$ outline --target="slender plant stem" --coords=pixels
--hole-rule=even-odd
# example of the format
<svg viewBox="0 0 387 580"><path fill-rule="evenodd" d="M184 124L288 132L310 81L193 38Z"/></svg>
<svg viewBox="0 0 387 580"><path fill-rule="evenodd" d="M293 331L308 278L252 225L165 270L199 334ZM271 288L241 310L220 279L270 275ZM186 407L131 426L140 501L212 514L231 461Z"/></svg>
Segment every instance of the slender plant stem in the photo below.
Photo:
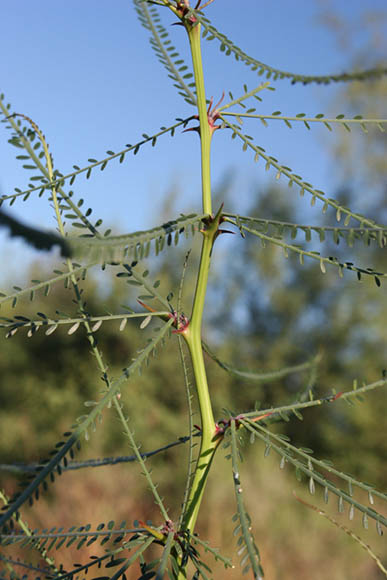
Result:
<svg viewBox="0 0 387 580"><path fill-rule="evenodd" d="M208 221L202 232L203 236L202 249L190 324L183 334L188 346L192 361L201 416L202 430L201 446L195 470L186 510L183 517L182 527L192 534L196 523L207 478L217 445L215 438L215 426L204 361L201 340L201 331L204 305L207 287L212 249L217 233L219 222L219 215ZM208 120L203 73L200 43L200 25L192 26L187 25L193 64L197 95L197 102L199 117L201 152L202 182L202 195L203 211L211 215L212 209L210 171L210 149L212 133ZM180 570L179 579L186 578L185 570Z"/></svg>
<svg viewBox="0 0 387 580"><path fill-rule="evenodd" d="M205 93L200 37L201 25L197 25L189 28L188 32L192 58L197 96L197 105L198 109L200 130L201 152L202 188L203 212L208 214L212 213L211 187L210 166L211 131L208 123L206 98Z"/></svg>

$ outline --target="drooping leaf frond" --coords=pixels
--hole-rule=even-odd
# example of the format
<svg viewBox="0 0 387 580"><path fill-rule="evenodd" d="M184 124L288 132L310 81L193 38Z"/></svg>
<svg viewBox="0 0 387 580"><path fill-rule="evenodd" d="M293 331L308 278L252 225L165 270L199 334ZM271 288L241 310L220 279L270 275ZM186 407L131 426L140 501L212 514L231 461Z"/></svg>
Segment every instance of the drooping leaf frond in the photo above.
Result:
<svg viewBox="0 0 387 580"><path fill-rule="evenodd" d="M270 382L282 378L291 374L308 370L316 364L315 359L300 364L282 368L274 371L270 371L254 372L254 371L238 369L219 359L206 343L202 342L203 349L210 357L216 363L224 370L234 376L248 381L259 382Z"/></svg>
<svg viewBox="0 0 387 580"><path fill-rule="evenodd" d="M249 67L259 75L265 74L266 78L274 81L282 79L286 79L291 80L292 84L301 83L305 85L312 83L323 84L328 84L334 82L366 81L380 78L387 74L387 67L382 66L362 71L347 73L323 75L304 75L278 69L264 63L248 55L223 34L219 32L201 12L190 9L188 14L192 14L202 26L204 30L202 36L208 40L217 39L220 43L220 50L227 56L233 54L236 60L241 62Z"/></svg>
<svg viewBox="0 0 387 580"><path fill-rule="evenodd" d="M309 192L312 196L311 204L313 205L318 198L323 204L323 213L330 207L334 208L336 212L336 218L339 222L344 214L346 218L343 225L347 226L351 217L359 222L362 227L367 226L380 229L384 227L379 225L372 220L341 205L335 200L331 198L326 198L324 192L313 187L310 183L303 181L302 177L293 173L291 168L280 164L276 158L268 155L263 148L254 144L251 137L242 133L240 128L223 117L220 112L220 116L224 123L224 125L232 129L232 138L239 137L243 142L243 150L251 149L255 154L255 161L258 161L260 157L266 161L265 168L267 170L273 168L277 171L275 179L279 179L283 175L288 181L289 188L296 184L300 189L300 195L303 195L305 191Z"/></svg>
<svg viewBox="0 0 387 580"><path fill-rule="evenodd" d="M326 265L331 265L337 268L340 277L342 277L344 269L356 272L358 281L360 281L363 275L373 277L377 286L381 286L381 278L387 278L387 273L377 271L369 267L367 268L363 268L356 266L351 262L340 262L338 258L330 256L326 257L322 256L319 252L309 251L303 249L296 245L290 244L280 239L263 234L262 232L241 224L241 229L261 239L264 244L267 242L271 243L280 247L284 250L284 256L288 258L289 252L293 252L299 256L300 264L304 264L304 258L307 257L319 262L321 272L326 274Z"/></svg>
<svg viewBox="0 0 387 580"><path fill-rule="evenodd" d="M135 8L141 23L150 33L150 43L157 56L159 61L163 64L179 93L189 105L196 105L196 99L194 87L193 74L183 60L176 49L172 44L167 31L164 26L162 26L157 8L153 6L148 7L146 3L139 0L134 0Z"/></svg>
<svg viewBox="0 0 387 580"><path fill-rule="evenodd" d="M387 227L383 228L375 227L349 227L321 226L307 225L255 217L251 216L242 216L225 212L223 216L233 218L241 232L241 223L250 225L255 229L278 239L288 236L292 239L296 238L298 234L302 235L305 242L310 242L313 238L312 234L315 233L318 237L318 242L324 242L327 235L331 236L334 243L338 245L342 242L346 243L348 247L352 247L356 241L361 241L368 247L372 241L381 248L387 247Z"/></svg>
<svg viewBox="0 0 387 580"><path fill-rule="evenodd" d="M380 513L356 500L353 496L353 487L365 488L365 484L335 469L327 462L315 458L311 455L312 451L308 449L299 448L291 444L287 436L275 434L258 422L254 422L248 419L241 419L241 424L250 432L264 442L266 457L272 448L281 458L281 468L289 463L295 467L297 479L302 480L301 474L307 477L309 484L309 490L311 494L315 494L315 484L319 484L324 490L324 500L328 502L329 492L333 493L338 499L339 511L343 513L345 503L349 506L351 520L354 508L358 510L363 515L363 526L367 526L367 518L371 518L376 522L378 534L382 533L382 526L387 526L387 518ZM348 491L341 489L323 472L327 472L345 481L348 485ZM387 501L387 496L378 491L378 496ZM369 497L373 497L374 490L370 487ZM372 498L369 503L373 504Z"/></svg>
<svg viewBox="0 0 387 580"><path fill-rule="evenodd" d="M187 215L183 215L175 220L171 220L157 227L144 231L140 231L129 234L117 236L100 237L99 239L93 238L80 239L68 238L68 243L74 257L79 258L87 257L87 260L103 262L121 262L130 259L138 260L147 257L151 250L151 242L155 241L154 248L155 254L158 255L164 247L178 244L180 235L184 234L187 238L189 234L194 235L200 228L202 224L202 220L207 217L206 214L191 214Z"/></svg>

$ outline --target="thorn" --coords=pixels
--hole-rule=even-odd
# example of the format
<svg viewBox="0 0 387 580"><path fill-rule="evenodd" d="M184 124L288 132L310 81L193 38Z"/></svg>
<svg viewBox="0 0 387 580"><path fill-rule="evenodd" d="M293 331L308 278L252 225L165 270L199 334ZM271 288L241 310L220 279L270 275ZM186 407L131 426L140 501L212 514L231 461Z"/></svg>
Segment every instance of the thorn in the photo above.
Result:
<svg viewBox="0 0 387 580"><path fill-rule="evenodd" d="M147 310L150 312L156 312L156 310L151 307L147 305L143 302L141 300L137 299L137 302Z"/></svg>
<svg viewBox="0 0 387 580"><path fill-rule="evenodd" d="M343 391L340 392L335 395L331 397L330 402L332 402L336 400L342 396L343 395Z"/></svg>
<svg viewBox="0 0 387 580"><path fill-rule="evenodd" d="M216 111L219 106L222 102L225 96L225 92L223 89L222 96L220 99L214 107L214 112Z"/></svg>
<svg viewBox="0 0 387 580"><path fill-rule="evenodd" d="M250 419L251 421L256 422L267 417L268 416L272 415L273 414L272 412L268 412L268 413L261 415L252 419Z"/></svg>
<svg viewBox="0 0 387 580"><path fill-rule="evenodd" d="M200 128L198 125L197 127L193 127L185 129L181 132L185 133L183 132L196 131L200 136Z"/></svg>
<svg viewBox="0 0 387 580"><path fill-rule="evenodd" d="M153 528L144 523L143 521L139 520L138 522L140 526L144 528L152 535L157 539L162 541L163 539L164 541L164 534Z"/></svg>

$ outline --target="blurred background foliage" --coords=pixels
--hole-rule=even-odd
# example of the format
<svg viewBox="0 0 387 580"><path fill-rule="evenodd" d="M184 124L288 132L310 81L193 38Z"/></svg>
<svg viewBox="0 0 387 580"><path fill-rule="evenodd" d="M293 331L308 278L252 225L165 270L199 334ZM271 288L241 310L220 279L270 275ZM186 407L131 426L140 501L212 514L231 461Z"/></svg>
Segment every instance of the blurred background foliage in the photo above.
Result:
<svg viewBox="0 0 387 580"><path fill-rule="evenodd" d="M297 364L321 355L316 375L304 371L273 382L254 383L232 378L207 357L209 379L216 417L221 419L223 407L238 412L251 410L258 400L261 408L291 401L302 388L313 387L317 395L350 389L354 378L368 383L379 379L387 366L387 305L384 286L377 288L372 279L359 282L349 272L341 280L333 267L324 276L312 262L299 267L297 257L285 259L278 247L261 248L254 239L241 239L238 234L216 242L211 283L207 301L204 337L219 358L236 367L263 372ZM28 340L22 329L10 341L1 337L0 368L0 463L31 463L46 455L79 415L84 414L84 401L95 399L103 386L82 329L69 337L64 326L47 338L42 330ZM305 493L290 470L278 471L279 460L271 456L263 464L263 449L257 444L244 447L246 463L242 475L267 578L357 579L382 577L373 562L344 534L296 502L290 492ZM381 390L350 407L341 401L305 412L304 419L276 425L272 428L289 435L295 444L312 448L318 458L329 458L338 468L384 489L387 476L385 422L386 393ZM71 525L151 518L154 511L150 495L146 494L137 467L129 464L66 473L40 502L42 508L30 514L32 526ZM135 426L135 438L147 452L187 434L186 397L176 338L171 338L143 375L125 384L121 396ZM360 209L380 223L386 218L387 135L371 130L368 136L354 131L350 136L336 132L332 154L341 170L342 187L335 197L354 209ZM235 553L231 522L233 500L230 470L219 452L199 522L199 533L214 546L225 546L229 554ZM118 376L145 341L150 330L139 330L139 322L129 322L122 333L117 322L105 322L96 335L112 376ZM136 295L108 270L88 276L83 286L90 314L120 313L122 303L137 309ZM254 183L248 215L306 223L315 223L317 213L306 210L279 184L264 191ZM168 504L176 514L181 502L188 454L183 444L149 460ZM386 80L364 84L354 83L342 88L331 108L362 113L364 117L384 116ZM76 459L132 454L112 410ZM57 285L46 298L38 294L33 302L18 303L18 313L34 317L39 310L54 318L56 308L68 314L76 312L71 290ZM150 263L150 270L161 279L164 292L177 291L187 248L182 244ZM321 252L350 260L352 251L361 267L386 268L385 248L355 246L353 251L327 240ZM198 235L188 262L184 288L183 310L189 311L194 283L193 275L198 254ZM349 33L328 9L324 17L344 46ZM27 278L44 278L52 271L47 257L32 266ZM1 486L11 493L19 478L0 469ZM378 19L369 18L370 38L381 51ZM231 176L225 176L225 184L216 195L224 203L234 189ZM179 192L172 192L161 212L167 221L174 213L174 199ZM360 533L381 552L382 540L364 529ZM367 52L355 53L354 64L367 67ZM237 571L221 572L213 578L238 578ZM12 316L11 308L3 307L1 316ZM330 506L335 517L340 517L335 506ZM69 565L78 556L68 554Z"/></svg>

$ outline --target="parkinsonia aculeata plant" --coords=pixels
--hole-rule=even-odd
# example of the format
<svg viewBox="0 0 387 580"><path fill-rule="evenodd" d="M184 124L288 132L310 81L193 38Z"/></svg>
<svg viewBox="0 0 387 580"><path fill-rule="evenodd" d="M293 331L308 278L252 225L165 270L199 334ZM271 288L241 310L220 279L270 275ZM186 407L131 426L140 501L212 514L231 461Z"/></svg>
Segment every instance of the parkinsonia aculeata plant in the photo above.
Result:
<svg viewBox="0 0 387 580"><path fill-rule="evenodd" d="M292 445L288 439L270 430L270 423L302 417L301 413L311 407L355 398L386 385L386 378L360 386L355 382L350 389L316 398L309 386L291 402L278 407L227 415L215 422L203 354L203 350L225 370L240 378L265 381L305 370L314 371L319 357L298 365L263 374L237 369L219 359L202 340L202 319L211 261L216 238L232 227L244 237L250 233L261 241L281 247L286 254L298 254L301 265L306 257L318 262L323 274L327 267L335 268L341 277L347 269L359 278L373 277L378 287L387 274L307 250L292 241L300 233L308 243L314 231L322 242L328 234L352 246L357 240L386 247L387 228L328 197L265 151L243 129L244 122L284 122L290 129L293 123L301 123L308 129L316 123L325 125L329 130L338 125L349 131L356 126L366 132L370 126L384 132L385 119L345 118L343 114L329 119L320 114L310 118L301 113L290 118L277 111L271 114L258 114L246 101L262 101L259 94L272 88L269 82L284 79L303 84L360 81L378 78L387 72L380 68L354 73L324 76L305 76L275 69L247 55L214 27L202 12L213 0L191 7L188 0L133 0L142 25L149 31L151 44L182 98L196 109L194 114L165 127L116 153L110 150L102 160L90 159L88 165L63 175L56 169L44 135L35 122L23 114L14 112L1 95L0 105L3 123L11 132L10 143L17 147L25 168L36 171L27 188L2 197L1 202L13 202L49 192L49 199L55 210L59 234L48 234L23 224L1 211L0 221L11 233L44 250L59 243L66 267L47 280L34 280L32 286L0 295L0 303L16 304L19 298L27 296L32 300L39 289L47 293L56 281L72 286L77 310L76 316L59 315L55 320L40 312L36 320L25 316L1 317L8 338L24 327L31 338L42 326L47 337L62 325L69 325L68 335L83 327L106 388L99 400L86 402L91 412L77 419L47 459L34 466L25 466L27 477L22 489L11 498L1 492L3 507L0 518L2 553L0 557L3 578L19 577L18 568L28 571L28 577L42 576L59 579L101 576L100 567L105 566L105 577L124 578L129 567L139 562L139 578L211 578L211 572L201 558L200 549L212 553L216 560L227 568L234 564L194 533L214 454L219 447L227 449L235 491L236 512L233 518L242 572L257 578L263 577L263 565L252 534L251 519L245 509L238 465L240 460L239 440L242 433L249 433L251 442L257 439L264 443L266 456L270 450L278 454L282 466L287 463L295 467L297 476L304 476L313 495L317 484L323 489L325 501L332 494L338 498L340 512L347 506L351 519L355 511L360 512L365 528L372 519L379 534L387 521L381 513L356 499L353 490L367 491L372 506L374 496L386 501L386 495L310 455L309 451ZM95 168L103 169L114 159L123 162L130 151L135 154L146 142L154 145L164 134L174 135L177 128L197 132L200 138L201 158L202 207L199 213L184 215L152 229L113 237L109 230L101 232L102 219L93 223L70 187L83 172L88 179ZM55 478L74 464L75 451L101 420L104 409L113 405L128 439L160 511L163 523L158 527L138 521L133 528L108 522L91 531L89 525L69 529L31 530L21 513L23 505L32 505ZM181 513L175 517L168 512L146 465L146 457L164 449L141 455L119 392L148 361L150 355L169 338L178 339L189 404L190 434L175 443L189 442L189 466ZM313 204L321 201L323 211L334 209L338 224L329 227L300 224L227 213L222 205L214 210L212 206L210 163L211 142L214 132L223 133L224 129L259 161L304 194L309 193ZM171 293L165 298L158 289L159 281L149 282L147 269L142 273L139 266L153 248L157 256L163 249L196 232L201 232L202 244L191 315L187 316L180 309L181 285L177 305ZM250 91L245 85L242 94L236 98L230 93L226 103L224 94L216 105L206 96L201 53L201 39L220 41L220 49L266 77L266 81ZM142 318L141 328L145 328L154 317L163 322L136 357L116 380L111 378L94 335L105 321L119 320L121 331L131 318ZM141 290L139 313L129 309L122 314L95 316L88 312L82 292L82 282L91 266L101 264L118 269L117 278ZM192 58L192 74L171 43L157 11L163 8L169 9L187 34ZM79 549L94 542L105 543L111 540L104 554L66 571L60 563L60 552L75 543ZM22 563L7 552L16 544L38 551L44 564L33 566L28 556ZM200 427L193 427L188 378L189 365L193 370L201 423ZM387 574L380 559L360 538L342 525L337 524L362 545L382 571ZM147 550L152 544L160 546L159 559L147 562ZM82 231L79 237L66 233L65 218ZM200 438L200 448L195 459L195 437ZM184 341L189 350L189 363L184 353ZM160 303L158 308L149 305L151 299ZM78 468L97 463L76 464ZM320 509L320 514L337 523ZM24 468L11 466L16 471Z"/></svg>

